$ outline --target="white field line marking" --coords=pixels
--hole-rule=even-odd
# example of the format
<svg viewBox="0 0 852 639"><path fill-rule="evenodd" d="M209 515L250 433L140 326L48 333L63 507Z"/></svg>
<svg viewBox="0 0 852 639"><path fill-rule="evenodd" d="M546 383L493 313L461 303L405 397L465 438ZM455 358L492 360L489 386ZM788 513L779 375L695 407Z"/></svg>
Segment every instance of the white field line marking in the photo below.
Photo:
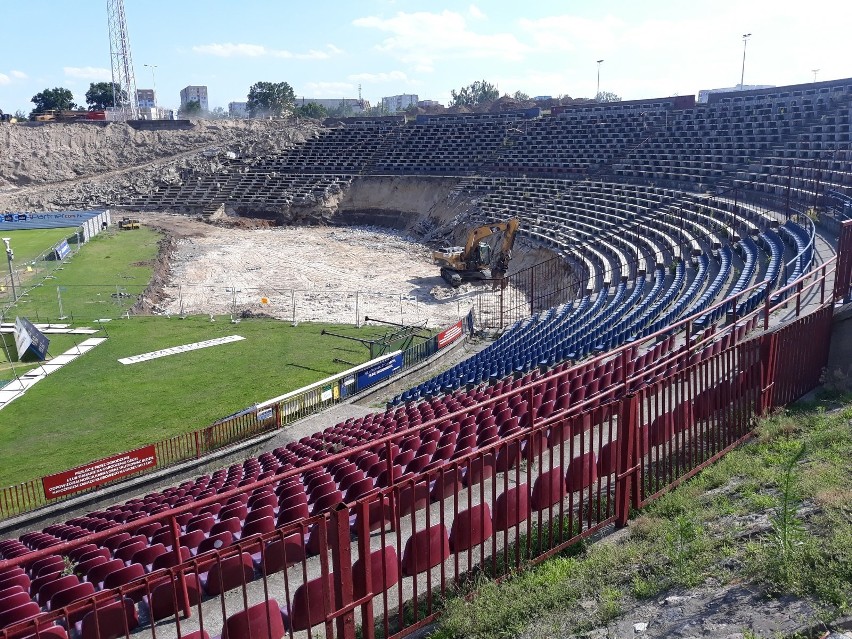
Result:
<svg viewBox="0 0 852 639"><path fill-rule="evenodd" d="M153 360L154 359L192 351L233 342L244 340L244 336L234 335L183 345L123 358L118 360L121 364L126 365Z"/></svg>
<svg viewBox="0 0 852 639"><path fill-rule="evenodd" d="M0 410L13 401L24 394L27 390L50 374L58 370L78 357L104 342L107 338L90 338L49 361L40 363L38 367L31 370L20 377L11 381L5 386L0 389Z"/></svg>

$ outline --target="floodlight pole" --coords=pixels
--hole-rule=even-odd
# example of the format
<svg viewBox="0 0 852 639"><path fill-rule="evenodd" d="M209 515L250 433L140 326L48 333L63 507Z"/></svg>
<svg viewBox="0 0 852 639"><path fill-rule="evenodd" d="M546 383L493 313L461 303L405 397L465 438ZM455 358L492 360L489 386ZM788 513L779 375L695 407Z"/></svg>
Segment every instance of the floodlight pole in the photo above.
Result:
<svg viewBox="0 0 852 639"><path fill-rule="evenodd" d="M10 245L11 238L1 238L5 244L11 285L13 298L13 303L17 302L17 297L15 285L14 280L14 274L12 264L13 258L14 256L13 251Z"/></svg>
<svg viewBox="0 0 852 639"><path fill-rule="evenodd" d="M152 76L153 92L153 96L154 100L153 101L154 109L155 113L157 108L156 91L155 69L158 68L158 65L154 65L144 64L143 66L147 67L151 69Z"/></svg>
<svg viewBox="0 0 852 639"><path fill-rule="evenodd" d="M600 73L601 63L605 60L601 59L597 61L597 86L595 98L597 100L599 99L600 91Z"/></svg>
<svg viewBox="0 0 852 639"><path fill-rule="evenodd" d="M817 81L817 75L820 70L821 69L813 69L812 71L814 75L814 79L813 82L816 83Z"/></svg>
<svg viewBox="0 0 852 639"><path fill-rule="evenodd" d="M746 56L746 48L748 40L751 37L752 33L743 34L743 55L741 76L740 89L743 90L744 84L744 72Z"/></svg>

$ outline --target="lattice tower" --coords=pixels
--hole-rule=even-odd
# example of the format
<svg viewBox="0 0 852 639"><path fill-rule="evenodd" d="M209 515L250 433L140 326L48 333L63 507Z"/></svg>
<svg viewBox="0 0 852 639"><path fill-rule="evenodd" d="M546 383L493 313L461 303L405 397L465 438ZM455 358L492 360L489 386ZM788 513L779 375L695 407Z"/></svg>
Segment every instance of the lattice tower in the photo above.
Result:
<svg viewBox="0 0 852 639"><path fill-rule="evenodd" d="M139 113L135 77L129 40L123 0L107 0L111 63L112 79L115 105L125 119L138 119ZM116 85L125 90L127 96L115 95Z"/></svg>

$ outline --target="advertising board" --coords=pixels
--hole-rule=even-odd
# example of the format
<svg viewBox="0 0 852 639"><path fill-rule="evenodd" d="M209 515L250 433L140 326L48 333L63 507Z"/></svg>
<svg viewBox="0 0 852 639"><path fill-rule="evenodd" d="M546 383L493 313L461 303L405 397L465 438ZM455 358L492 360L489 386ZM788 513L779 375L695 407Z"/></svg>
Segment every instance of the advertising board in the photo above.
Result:
<svg viewBox="0 0 852 639"><path fill-rule="evenodd" d="M401 352L357 373L357 387L359 390L383 380L389 377L393 374L401 369L403 362L403 356Z"/></svg>
<svg viewBox="0 0 852 639"><path fill-rule="evenodd" d="M112 456L63 472L43 477L42 480L45 496L50 499L92 488L116 479L157 466L155 446L151 445L136 450Z"/></svg>

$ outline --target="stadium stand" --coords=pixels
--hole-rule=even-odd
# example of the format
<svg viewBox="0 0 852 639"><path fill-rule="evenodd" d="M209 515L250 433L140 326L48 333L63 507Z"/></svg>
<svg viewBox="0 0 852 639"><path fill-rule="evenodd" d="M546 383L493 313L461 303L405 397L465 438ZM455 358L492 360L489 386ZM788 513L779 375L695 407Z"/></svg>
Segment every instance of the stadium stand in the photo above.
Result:
<svg viewBox="0 0 852 639"><path fill-rule="evenodd" d="M575 300L519 320L484 350L395 397L384 411L352 419L193 480L0 541L0 559L13 559L103 532L97 541L0 571L0 629L51 612L66 610L63 621L39 627L39 636L112 639L178 616L182 598L170 571L187 570L187 604L218 603L220 595L276 573L293 574L294 586L229 615L222 604L222 637L275 636L309 629L326 620L331 578L308 576L307 561L327 562L327 528L317 522L342 508L348 518L345 535L374 531L355 564L371 581L353 584L356 599L371 591L383 607L392 588L417 591L418 575L432 576L453 561L456 578L485 559L485 545L499 534L507 546L517 525L534 517L556 519L564 504L583 530L584 491L597 491L597 509L608 508L617 439L607 407L616 386L638 393L666 373L648 365L669 354L676 371L711 358L756 327L756 316L715 340L716 321L748 314L811 268L815 260L814 227L808 218L756 205L733 193L710 195L702 187L729 182L741 192L778 195L788 187L800 214L823 189L841 210L852 194L849 148L850 81L815 87L815 94L774 90L680 110L667 100L570 108L551 116L523 113L352 123L333 127L280 156L230 162L227 178L186 176L182 183L130 198L129 204L147 209L223 203L230 205L287 204L337 193L363 174L464 175L455 192L472 200L471 221L518 216L526 239L550 247L581 270L584 284ZM737 378L719 380L693 403L687 402L644 426L642 453L667 446L686 425L720 411L754 369L745 366ZM521 439L534 418L577 415L582 409L585 421L578 434L554 420L537 439ZM699 337L668 335L640 350L639 341L695 313ZM394 498L357 511L354 502L387 489ZM109 530L176 510L180 514L113 534ZM765 285L721 306L712 305L763 281ZM90 610L73 605L101 596L106 604ZM788 170L790 160L815 161L811 168ZM607 358L606 352L627 345L621 356ZM209 637L204 630L181 636Z"/></svg>

